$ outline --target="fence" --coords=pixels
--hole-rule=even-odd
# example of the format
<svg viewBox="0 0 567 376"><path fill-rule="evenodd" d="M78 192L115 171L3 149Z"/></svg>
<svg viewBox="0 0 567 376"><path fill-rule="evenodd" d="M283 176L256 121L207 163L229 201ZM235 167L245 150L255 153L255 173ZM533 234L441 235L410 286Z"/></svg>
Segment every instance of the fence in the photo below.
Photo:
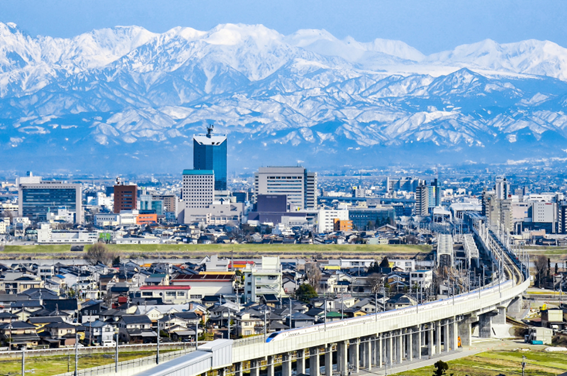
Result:
<svg viewBox="0 0 567 376"><path fill-rule="evenodd" d="M74 346L68 348L46 349L30 350L26 350L26 357L54 355L74 355L75 351ZM88 347L79 347L79 355L99 353L109 353L115 351L115 347L92 346ZM119 351L141 351L156 350L156 343L151 344L141 344L119 345ZM167 349L184 349L190 346L194 346L194 343L172 342L166 342L164 343L160 343L160 348ZM21 358L22 351L2 351L0 354L0 358Z"/></svg>
<svg viewBox="0 0 567 376"><path fill-rule="evenodd" d="M118 363L117 369L115 363L102 366L84 369L80 369L77 373L78 376L100 376L109 375L130 376L150 368L156 366L156 355L126 361ZM183 350L160 354L159 358L161 363L174 359L191 352L195 351L194 345ZM75 376L74 372L69 372L56 376Z"/></svg>

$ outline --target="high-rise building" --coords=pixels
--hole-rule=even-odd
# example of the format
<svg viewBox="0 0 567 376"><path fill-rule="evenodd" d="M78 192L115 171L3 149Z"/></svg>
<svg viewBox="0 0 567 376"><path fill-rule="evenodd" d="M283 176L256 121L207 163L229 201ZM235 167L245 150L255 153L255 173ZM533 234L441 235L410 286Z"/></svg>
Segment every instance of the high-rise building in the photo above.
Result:
<svg viewBox="0 0 567 376"><path fill-rule="evenodd" d="M213 170L183 170L182 193L182 198L184 202L184 208L207 208L208 206L213 204L215 197L214 193L215 189L215 175Z"/></svg>
<svg viewBox="0 0 567 376"><path fill-rule="evenodd" d="M114 187L114 213L118 214L124 211L128 211L137 210L137 185L122 185L118 179L117 184Z"/></svg>
<svg viewBox="0 0 567 376"><path fill-rule="evenodd" d="M429 213L428 208L429 210L429 191L427 186L425 182L421 182L417 187L415 191L415 197L416 201L415 210L415 215L420 216L427 216Z"/></svg>
<svg viewBox="0 0 567 376"><path fill-rule="evenodd" d="M82 192L82 188L80 184L71 184L58 181L42 181L40 177L37 182L31 183L27 183L20 181L18 188L18 205L18 213L20 217L26 217L35 222L47 221L49 213L57 213L59 209L64 209L74 214L74 223L83 223Z"/></svg>
<svg viewBox="0 0 567 376"><path fill-rule="evenodd" d="M495 186L496 197L501 200L508 199L511 194L511 188L509 183L504 176L500 178L497 178L497 180Z"/></svg>
<svg viewBox="0 0 567 376"><path fill-rule="evenodd" d="M212 135L213 127L212 125L207 128L207 135L195 135L193 138L194 158L193 162L194 170L200 170L213 171L215 180L214 185L215 190L227 190L227 139L226 135Z"/></svg>
<svg viewBox="0 0 567 376"><path fill-rule="evenodd" d="M392 193L396 191L414 192L422 181L418 178L410 177L392 178L388 177L386 184L387 192Z"/></svg>
<svg viewBox="0 0 567 376"><path fill-rule="evenodd" d="M255 174L255 179L254 202L259 194L274 194L279 195L283 194L287 196L287 201L291 210L315 209L317 206L317 174L313 172L308 172L304 167L261 167Z"/></svg>

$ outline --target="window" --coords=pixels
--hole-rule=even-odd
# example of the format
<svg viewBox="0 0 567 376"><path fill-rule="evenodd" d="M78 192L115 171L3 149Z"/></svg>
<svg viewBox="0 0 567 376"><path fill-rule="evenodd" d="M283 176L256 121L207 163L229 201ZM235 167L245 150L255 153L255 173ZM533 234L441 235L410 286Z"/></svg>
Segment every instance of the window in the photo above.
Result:
<svg viewBox="0 0 567 376"><path fill-rule="evenodd" d="M152 292L142 292L142 296L152 296Z"/></svg>
<svg viewBox="0 0 567 376"><path fill-rule="evenodd" d="M175 297L176 296L176 292L167 291L166 293L166 297L167 296Z"/></svg>

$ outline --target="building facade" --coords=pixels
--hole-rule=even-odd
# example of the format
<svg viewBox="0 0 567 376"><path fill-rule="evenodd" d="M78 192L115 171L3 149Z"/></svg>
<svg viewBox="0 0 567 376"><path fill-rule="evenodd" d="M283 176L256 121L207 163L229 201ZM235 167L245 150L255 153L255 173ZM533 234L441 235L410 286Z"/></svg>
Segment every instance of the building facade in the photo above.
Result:
<svg viewBox="0 0 567 376"><path fill-rule="evenodd" d="M254 200L256 203L258 195L262 194L269 195L286 195L289 206L291 211L317 208L317 174L313 172L308 172L304 167L261 167L255 174Z"/></svg>
<svg viewBox="0 0 567 376"><path fill-rule="evenodd" d="M213 126L210 126L206 135L195 135L193 139L193 147L194 155L193 164L194 170L204 170L213 171L215 180L214 185L215 190L227 190L227 137L224 135L212 135Z"/></svg>
<svg viewBox="0 0 567 376"><path fill-rule="evenodd" d="M415 207L415 212L414 212L416 216L427 216L429 207L429 193L427 185L421 184L416 187L415 193L415 198L416 202Z"/></svg>
<svg viewBox="0 0 567 376"><path fill-rule="evenodd" d="M337 219L341 221L349 221L349 214L348 210L342 210L320 209L318 216L318 233L325 233L335 231L336 221ZM351 231L352 229L352 222L351 224Z"/></svg>
<svg viewBox="0 0 567 376"><path fill-rule="evenodd" d="M120 214L119 213L124 210L128 211L137 210L137 185L114 185L114 213Z"/></svg>
<svg viewBox="0 0 567 376"><path fill-rule="evenodd" d="M19 205L18 212L19 217L26 217L35 222L40 222L47 221L49 213L56 212L63 207L70 212L74 213L74 223L83 223L84 219L83 215L82 198L82 188L80 184L72 184L56 181L46 181L38 183L23 183L18 186Z"/></svg>
<svg viewBox="0 0 567 376"><path fill-rule="evenodd" d="M188 209L199 208L205 208L213 204L215 196L214 194L215 188L215 175L213 170L197 170L183 170L183 177L182 186L183 184L182 196L184 204L184 208Z"/></svg>

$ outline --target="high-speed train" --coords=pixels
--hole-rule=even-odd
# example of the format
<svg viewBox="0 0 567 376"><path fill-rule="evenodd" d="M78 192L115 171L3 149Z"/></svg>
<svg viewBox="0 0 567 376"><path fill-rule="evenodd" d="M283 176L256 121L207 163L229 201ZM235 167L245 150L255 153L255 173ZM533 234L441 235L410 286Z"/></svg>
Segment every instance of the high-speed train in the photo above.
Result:
<svg viewBox="0 0 567 376"><path fill-rule="evenodd" d="M321 331L370 322L378 320L386 320L393 317L397 317L416 312L416 308L420 312L438 308L453 304L453 297L441 300L420 304L419 307L413 306L399 309L376 313L358 317L350 318L326 324L322 323L306 327L285 330L273 333L266 338L266 343L270 343L292 337L307 335ZM476 291L458 295L454 297L455 304L469 300L479 298L479 290ZM480 290L480 297L488 295L498 290L499 285L498 284ZM515 283L510 279L500 284L500 289L506 289Z"/></svg>

